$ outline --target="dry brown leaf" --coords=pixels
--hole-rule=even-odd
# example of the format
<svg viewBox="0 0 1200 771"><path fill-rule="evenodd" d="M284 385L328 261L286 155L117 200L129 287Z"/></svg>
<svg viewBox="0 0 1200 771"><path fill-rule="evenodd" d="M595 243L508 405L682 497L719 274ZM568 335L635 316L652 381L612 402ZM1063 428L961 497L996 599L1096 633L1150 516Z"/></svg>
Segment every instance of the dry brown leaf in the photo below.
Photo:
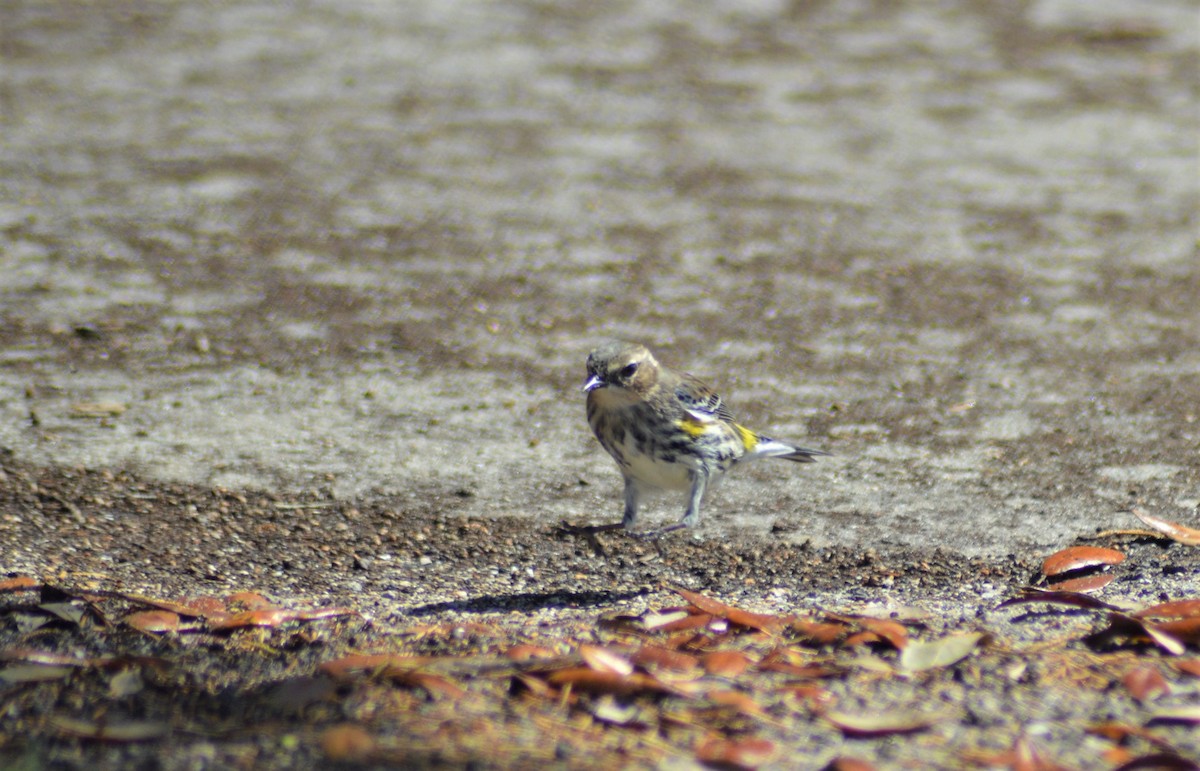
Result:
<svg viewBox="0 0 1200 771"><path fill-rule="evenodd" d="M1182 619L1194 617L1200 617L1200 598L1190 600L1180 600L1161 603L1130 614L1137 618L1168 619Z"/></svg>
<svg viewBox="0 0 1200 771"><path fill-rule="evenodd" d="M329 727L320 735L320 745L326 757L331 761L337 763L361 763L369 761L377 750L377 743L368 731L359 725L348 723Z"/></svg>
<svg viewBox="0 0 1200 771"><path fill-rule="evenodd" d="M718 737L710 737L701 741L695 751L696 759L703 763L742 769L754 769L773 760L777 752L775 745L769 740L758 738L726 739Z"/></svg>
<svg viewBox="0 0 1200 771"><path fill-rule="evenodd" d="M789 628L798 635L800 639L810 644L817 646L833 644L843 639L848 633L848 627L844 624L816 622L793 617L788 623Z"/></svg>
<svg viewBox="0 0 1200 771"><path fill-rule="evenodd" d="M1126 742L1131 737L1139 738L1161 748L1169 750L1173 749L1171 744L1151 731L1142 727L1113 722L1107 722L1090 726L1086 729L1087 733L1106 738L1114 742Z"/></svg>
<svg viewBox="0 0 1200 771"><path fill-rule="evenodd" d="M688 615L673 621L667 622L660 625L657 630L666 634L672 634L677 632L688 631L706 627L716 618L711 614L702 613Z"/></svg>
<svg viewBox="0 0 1200 771"><path fill-rule="evenodd" d="M42 585L34 579L28 576L22 575L17 576L0 581L0 593L34 590L40 589Z"/></svg>
<svg viewBox="0 0 1200 771"><path fill-rule="evenodd" d="M551 684L557 686L570 686L576 689L596 693L605 693L623 695L631 695L641 693L677 694L679 692L651 676L638 674L623 676L610 672L599 671L588 668L581 667L560 670L550 673L546 680Z"/></svg>
<svg viewBox="0 0 1200 771"><path fill-rule="evenodd" d="M1200 678L1200 659L1187 659L1174 661L1174 666L1183 673Z"/></svg>
<svg viewBox="0 0 1200 771"><path fill-rule="evenodd" d="M1183 757L1174 752L1162 752L1131 758L1110 771L1196 771L1199 767L1195 761Z"/></svg>
<svg viewBox="0 0 1200 771"><path fill-rule="evenodd" d="M1042 566L1042 573L1048 577L1052 577L1067 573L1095 567L1116 565L1124 561L1126 555L1116 550L1102 547L1088 546L1074 546L1059 551L1045 559Z"/></svg>
<svg viewBox="0 0 1200 771"><path fill-rule="evenodd" d="M735 677L746 671L751 663L750 658L740 651L716 651L703 654L700 660L706 672L712 675L728 677Z"/></svg>
<svg viewBox="0 0 1200 771"><path fill-rule="evenodd" d="M1107 610L1119 611L1117 607L1096 598L1078 592L1045 590L1034 587L1021 587L1022 594L1004 601L998 605L997 609L1028 603L1043 603L1067 605L1086 609Z"/></svg>
<svg viewBox="0 0 1200 771"><path fill-rule="evenodd" d="M240 591L228 595L227 600L230 605L240 605L246 610L251 611L255 610L274 609L278 607L260 593L249 591Z"/></svg>
<svg viewBox="0 0 1200 771"><path fill-rule="evenodd" d="M1049 583L1047 588L1056 592L1066 592L1085 593L1098 591L1113 582L1116 577L1113 573L1102 572L1091 575L1077 577Z"/></svg>
<svg viewBox="0 0 1200 771"><path fill-rule="evenodd" d="M939 716L897 710L888 712L867 714L832 711L824 713L823 717L847 735L861 737L874 737L918 732L926 729L942 718Z"/></svg>
<svg viewBox="0 0 1200 771"><path fill-rule="evenodd" d="M298 615L294 612L279 608L269 609L253 610L207 619L209 629L213 631L223 631L249 627L276 627L288 621L295 620Z"/></svg>
<svg viewBox="0 0 1200 771"><path fill-rule="evenodd" d="M1139 508L1134 508L1131 512L1149 526L1173 540L1184 545L1195 546L1200 545L1200 529L1190 527L1168 520L1158 518Z"/></svg>
<svg viewBox="0 0 1200 771"><path fill-rule="evenodd" d="M647 669L654 667L683 672L691 671L700 666L698 657L660 646L644 645L631 655L631 660L637 665Z"/></svg>
<svg viewBox="0 0 1200 771"><path fill-rule="evenodd" d="M750 612L742 610L705 596L701 594L673 586L673 590L704 613L727 619L730 623L768 633L774 634L783 628L785 621L777 616Z"/></svg>
<svg viewBox="0 0 1200 771"><path fill-rule="evenodd" d="M712 703L721 706L730 707L747 716L757 717L765 715L763 708L749 695L740 691L721 689L705 692L705 698Z"/></svg>
<svg viewBox="0 0 1200 771"><path fill-rule="evenodd" d="M631 661L607 648L588 644L579 645L579 653L587 665L598 672L609 672L623 677L631 675L635 668Z"/></svg>
<svg viewBox="0 0 1200 771"><path fill-rule="evenodd" d="M466 695L465 689L449 679L439 675L408 670L388 670L388 674L392 681L400 685L419 688L423 690L434 700L445 698L456 700Z"/></svg>
<svg viewBox="0 0 1200 771"><path fill-rule="evenodd" d="M822 771L875 771L875 766L868 762L857 758L841 756L832 760Z"/></svg>
<svg viewBox="0 0 1200 771"><path fill-rule="evenodd" d="M147 611L140 611L130 614L123 619L124 623L133 628L143 632L155 634L179 631L180 619L178 614L164 610L151 610Z"/></svg>
<svg viewBox="0 0 1200 771"><path fill-rule="evenodd" d="M507 658L514 661L526 661L555 658L557 655L552 649L537 645L522 643L511 646L502 653Z"/></svg>
<svg viewBox="0 0 1200 771"><path fill-rule="evenodd" d="M1170 693L1170 686L1157 669L1151 666L1140 666L1127 673L1122 679L1122 683L1134 698L1144 703Z"/></svg>
<svg viewBox="0 0 1200 771"><path fill-rule="evenodd" d="M1114 637L1123 636L1151 641L1171 655L1181 655L1185 650L1184 642L1161 628L1161 625L1122 613L1110 613L1109 618L1110 626L1092 637L1099 641L1107 641Z"/></svg>

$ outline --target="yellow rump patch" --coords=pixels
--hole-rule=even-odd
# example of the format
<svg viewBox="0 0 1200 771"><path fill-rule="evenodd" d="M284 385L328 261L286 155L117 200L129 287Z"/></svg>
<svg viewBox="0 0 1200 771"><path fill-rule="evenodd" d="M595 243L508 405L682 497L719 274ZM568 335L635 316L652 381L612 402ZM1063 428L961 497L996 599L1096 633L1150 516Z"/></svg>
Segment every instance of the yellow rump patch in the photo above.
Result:
<svg viewBox="0 0 1200 771"><path fill-rule="evenodd" d="M759 442L758 436L753 432L736 423L732 425L739 435L746 451L751 451Z"/></svg>

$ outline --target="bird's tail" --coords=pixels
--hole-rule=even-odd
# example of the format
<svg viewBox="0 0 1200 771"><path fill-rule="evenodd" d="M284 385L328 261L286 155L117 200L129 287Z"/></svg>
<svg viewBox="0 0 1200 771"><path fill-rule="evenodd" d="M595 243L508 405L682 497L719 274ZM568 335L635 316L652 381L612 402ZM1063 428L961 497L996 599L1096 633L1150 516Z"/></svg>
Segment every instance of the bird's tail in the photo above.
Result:
<svg viewBox="0 0 1200 771"><path fill-rule="evenodd" d="M775 457L802 463L808 463L815 462L817 456L830 456L831 453L819 450L801 447L790 443L759 435L758 440L751 453L755 457Z"/></svg>

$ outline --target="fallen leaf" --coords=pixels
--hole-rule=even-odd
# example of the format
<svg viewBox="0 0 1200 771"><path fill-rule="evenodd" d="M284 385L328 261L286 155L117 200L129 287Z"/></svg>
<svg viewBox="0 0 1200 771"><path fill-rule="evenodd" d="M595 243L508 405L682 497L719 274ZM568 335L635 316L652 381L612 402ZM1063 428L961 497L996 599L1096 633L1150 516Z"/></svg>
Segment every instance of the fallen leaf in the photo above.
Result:
<svg viewBox="0 0 1200 771"><path fill-rule="evenodd" d="M1200 659L1187 659L1174 661L1174 666L1184 673L1196 677L1200 678Z"/></svg>
<svg viewBox="0 0 1200 771"><path fill-rule="evenodd" d="M1044 560L1042 567L1042 573L1048 577L1057 576L1061 574L1101 566L1110 566L1118 564L1125 560L1125 555L1121 552L1108 548L1089 546L1074 546L1059 551L1051 555Z"/></svg>
<svg viewBox="0 0 1200 771"><path fill-rule="evenodd" d="M4 593L22 591L33 590L41 588L41 584L31 577L23 575L19 575L11 578L0 581L0 593Z"/></svg>
<svg viewBox="0 0 1200 771"><path fill-rule="evenodd" d="M1192 704L1179 707L1165 708L1156 711L1147 719L1147 724L1166 723L1180 723L1200 725L1200 704Z"/></svg>
<svg viewBox="0 0 1200 771"><path fill-rule="evenodd" d="M676 620L663 623L658 627L658 631L668 634L684 631L707 627L716 618L712 615L706 613L686 615Z"/></svg>
<svg viewBox="0 0 1200 771"><path fill-rule="evenodd" d="M848 633L848 627L843 624L815 622L794 617L788 621L788 627L803 640L815 646L819 646L833 644L846 637Z"/></svg>
<svg viewBox="0 0 1200 771"><path fill-rule="evenodd" d="M1113 722L1105 722L1090 726L1086 729L1087 733L1105 738L1115 742L1127 742L1131 736L1144 740L1153 745L1169 751L1173 749L1171 744L1151 731L1145 728Z"/></svg>
<svg viewBox="0 0 1200 771"><path fill-rule="evenodd" d="M1111 771L1196 771L1200 766L1194 761L1183 757L1173 752L1162 752L1136 757L1112 769Z"/></svg>
<svg viewBox="0 0 1200 771"><path fill-rule="evenodd" d="M869 714L856 714L839 711L829 711L824 714L824 718L847 735L859 737L873 737L918 732L927 729L942 717L912 712L897 711Z"/></svg>
<svg viewBox="0 0 1200 771"><path fill-rule="evenodd" d="M1122 683L1134 698L1144 703L1169 693L1171 689L1166 681L1158 670L1151 666L1140 666L1127 673L1122 679Z"/></svg>
<svg viewBox="0 0 1200 771"><path fill-rule="evenodd" d="M278 607L260 593L249 591L240 591L228 595L227 599L230 604L236 604L241 605L244 609L249 611L267 609L274 609Z"/></svg>
<svg viewBox="0 0 1200 771"><path fill-rule="evenodd" d="M1021 587L1022 594L1004 601L997 606L998 609L1021 604L1043 602L1041 603L1062 604L1086 609L1107 610L1117 611L1119 608L1096 598L1078 592L1045 590L1034 587Z"/></svg>
<svg viewBox="0 0 1200 771"><path fill-rule="evenodd" d="M320 744L323 752L330 761L340 763L362 763L370 760L377 750L377 743L367 730L356 724L346 723L328 728L320 735Z"/></svg>
<svg viewBox="0 0 1200 771"><path fill-rule="evenodd" d="M917 672L950 666L964 659L986 639L987 635L977 632L964 634L952 635L928 642L912 642L902 651L899 661L899 669L908 672Z"/></svg>
<svg viewBox="0 0 1200 771"><path fill-rule="evenodd" d="M295 612L280 608L251 610L224 616L207 618L208 628L213 631L225 631L248 627L276 627L289 621L296 620L299 615Z"/></svg>
<svg viewBox="0 0 1200 771"><path fill-rule="evenodd" d="M695 592L672 586L672 590L703 612L715 616L727 619L730 623L768 633L775 633L784 627L784 620L777 616L753 613L739 609Z"/></svg>
<svg viewBox="0 0 1200 771"><path fill-rule="evenodd" d="M765 715L763 708L748 694L734 690L717 689L708 691L704 696L708 701L721 706L733 707L739 712L746 715L756 717Z"/></svg>
<svg viewBox="0 0 1200 771"><path fill-rule="evenodd" d="M554 658L558 655L552 650L543 646L521 643L512 646L505 650L503 655L513 661L528 661L538 659L547 659Z"/></svg>
<svg viewBox="0 0 1200 771"><path fill-rule="evenodd" d="M37 607L42 610L53 615L70 624L79 625L87 611L87 606L81 602L73 601L67 601L63 602L48 602L39 604Z"/></svg>
<svg viewBox="0 0 1200 771"><path fill-rule="evenodd" d="M460 699L467 694L465 689L447 678L439 675L408 670L387 671L389 677L398 684L422 689L434 700L444 698L455 700Z"/></svg>
<svg viewBox="0 0 1200 771"><path fill-rule="evenodd" d="M1067 592L1084 593L1097 591L1105 587L1114 581L1116 577L1113 573L1101 572L1096 574L1077 577L1049 583L1046 588L1058 592Z"/></svg>
<svg viewBox="0 0 1200 771"><path fill-rule="evenodd" d="M707 674L728 677L735 677L746 671L750 665L750 659L743 653L739 651L714 651L703 655L700 660Z"/></svg>
<svg viewBox="0 0 1200 771"><path fill-rule="evenodd" d="M577 689L601 694L606 693L622 695L645 693L673 694L677 692L652 676L636 674L624 676L613 673L580 667L560 670L550 673L546 681L555 686L570 686Z"/></svg>
<svg viewBox="0 0 1200 771"><path fill-rule="evenodd" d="M110 680L108 692L112 698L121 698L139 693L144 689L144 682L139 670L131 668L118 671Z"/></svg>
<svg viewBox="0 0 1200 771"><path fill-rule="evenodd" d="M180 619L178 614L164 610L151 610L131 613L122 620L125 624L139 631L155 634L179 631Z"/></svg>
<svg viewBox="0 0 1200 771"><path fill-rule="evenodd" d="M875 766L866 761L856 758L841 756L829 762L821 771L875 771Z"/></svg>
<svg viewBox="0 0 1200 771"><path fill-rule="evenodd" d="M632 662L608 649L600 646L584 644L579 646L579 652L586 664L593 669L600 672L609 672L622 676L627 676L633 673L634 667Z"/></svg>
<svg viewBox="0 0 1200 771"><path fill-rule="evenodd" d="M159 721L135 721L93 722L58 716L52 716L49 721L50 725L61 733L72 737L118 743L127 743L156 740L165 736L171 731L167 724Z"/></svg>
<svg viewBox="0 0 1200 771"><path fill-rule="evenodd" d="M610 695L602 695L596 699L595 703L591 706L591 713L602 722L624 726L630 725L636 721L639 711L635 704L620 704Z"/></svg>
<svg viewBox="0 0 1200 771"><path fill-rule="evenodd" d="M1165 602L1143 609L1131 614L1137 618L1170 619L1181 619L1195 617L1200 617L1200 598L1190 600L1181 600Z"/></svg>
<svg viewBox="0 0 1200 771"><path fill-rule="evenodd" d="M647 669L654 667L682 672L692 671L701 665L695 656L659 646L645 645L631 655L631 660L637 665Z"/></svg>
<svg viewBox="0 0 1200 771"><path fill-rule="evenodd" d="M741 769L754 769L773 760L777 751L775 745L771 741L760 738L726 739L718 737L710 737L701 741L694 752L699 762Z"/></svg>
<svg viewBox="0 0 1200 771"><path fill-rule="evenodd" d="M1134 508L1131 512L1149 526L1162 533L1171 539L1184 545L1195 546L1200 545L1200 529L1190 527L1171 521L1156 517L1139 508Z"/></svg>
<svg viewBox="0 0 1200 771"><path fill-rule="evenodd" d="M1089 637L1090 640L1097 642L1106 642L1115 637L1122 636L1137 638L1148 639L1171 655L1180 655L1186 650L1183 642L1169 633L1159 628L1158 624L1122 613L1110 613L1109 618L1109 627Z"/></svg>
<svg viewBox="0 0 1200 771"><path fill-rule="evenodd" d="M680 609L676 610L665 610L654 612L650 612L642 616L640 621L644 629L651 631L659 629L669 624L678 622L689 617L690 614L685 610Z"/></svg>
<svg viewBox="0 0 1200 771"><path fill-rule="evenodd" d="M0 669L0 682L8 684L54 681L63 679L75 671L76 667L56 666L33 664L19 664Z"/></svg>

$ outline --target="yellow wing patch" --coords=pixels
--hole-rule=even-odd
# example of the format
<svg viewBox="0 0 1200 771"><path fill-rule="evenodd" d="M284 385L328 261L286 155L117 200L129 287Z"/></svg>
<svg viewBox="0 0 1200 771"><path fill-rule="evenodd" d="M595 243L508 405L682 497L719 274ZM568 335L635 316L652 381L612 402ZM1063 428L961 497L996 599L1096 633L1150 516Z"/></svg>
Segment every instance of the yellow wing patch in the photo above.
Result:
<svg viewBox="0 0 1200 771"><path fill-rule="evenodd" d="M690 418L684 418L676 422L677 426L691 437L695 438L700 436L705 433L712 424L703 422Z"/></svg>
<svg viewBox="0 0 1200 771"><path fill-rule="evenodd" d="M738 424L732 424L742 441L745 449L749 453L759 442L758 436L753 432Z"/></svg>

